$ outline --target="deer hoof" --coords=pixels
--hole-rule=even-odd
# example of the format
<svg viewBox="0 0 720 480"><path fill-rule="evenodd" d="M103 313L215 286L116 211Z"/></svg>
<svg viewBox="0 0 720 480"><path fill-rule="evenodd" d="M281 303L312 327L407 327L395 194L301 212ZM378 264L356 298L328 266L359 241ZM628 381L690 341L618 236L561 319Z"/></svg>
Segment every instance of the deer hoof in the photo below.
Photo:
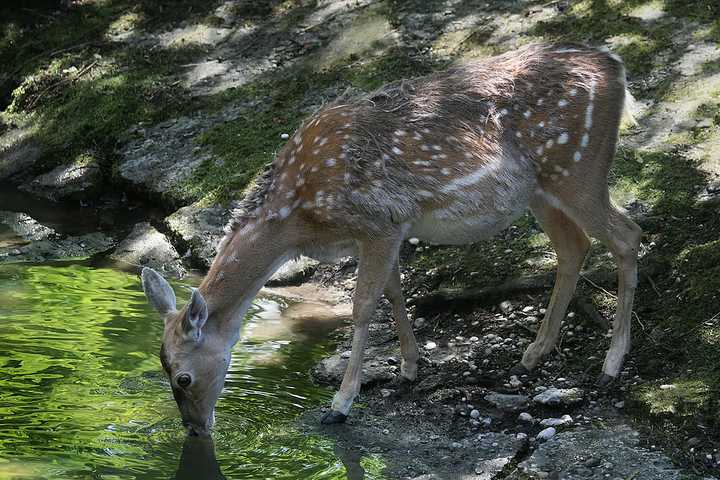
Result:
<svg viewBox="0 0 720 480"><path fill-rule="evenodd" d="M520 377L523 375L528 375L530 374L530 370L529 370L523 365L519 362L509 369L508 374L508 376L515 376Z"/></svg>
<svg viewBox="0 0 720 480"><path fill-rule="evenodd" d="M346 415L337 411L331 410L323 415L321 419L321 424L333 424L344 423L347 417Z"/></svg>
<svg viewBox="0 0 720 480"><path fill-rule="evenodd" d="M598 379L596 382L597 386L602 388L610 386L615 380L615 377L613 377L607 374L603 373Z"/></svg>

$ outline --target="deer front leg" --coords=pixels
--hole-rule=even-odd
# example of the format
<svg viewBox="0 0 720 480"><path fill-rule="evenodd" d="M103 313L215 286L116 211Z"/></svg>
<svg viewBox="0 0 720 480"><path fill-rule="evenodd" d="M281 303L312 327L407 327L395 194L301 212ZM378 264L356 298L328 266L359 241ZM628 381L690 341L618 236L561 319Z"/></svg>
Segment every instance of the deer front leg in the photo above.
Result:
<svg viewBox="0 0 720 480"><path fill-rule="evenodd" d="M355 397L359 392L361 384L361 374L364 352L368 336L370 320L377 307L377 303L394 265L396 265L401 237L399 233L396 237L359 241L359 260L358 277L353 299L353 309L354 331L350 358L339 390L335 395L332 402L331 410L324 415L321 420L322 424L339 423L344 422L349 412Z"/></svg>
<svg viewBox="0 0 720 480"><path fill-rule="evenodd" d="M419 357L419 353L415 336L410 322L408 318L401 283L399 265L396 260L384 291L385 295L392 305L394 317L398 334L402 358L401 367L401 376L410 381L414 381L417 376L417 364Z"/></svg>

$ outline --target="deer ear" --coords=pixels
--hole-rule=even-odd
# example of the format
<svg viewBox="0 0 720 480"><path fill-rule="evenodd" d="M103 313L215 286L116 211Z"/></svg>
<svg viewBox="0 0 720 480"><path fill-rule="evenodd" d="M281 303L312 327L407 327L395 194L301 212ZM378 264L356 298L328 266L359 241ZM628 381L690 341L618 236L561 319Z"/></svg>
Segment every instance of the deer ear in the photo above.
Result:
<svg viewBox="0 0 720 480"><path fill-rule="evenodd" d="M188 305L186 315L183 322L183 330L196 341L200 339L201 335L201 330L208 318L208 305L198 289L193 289L190 301Z"/></svg>
<svg viewBox="0 0 720 480"><path fill-rule="evenodd" d="M176 309L176 296L170 284L159 274L151 268L145 267L142 271L141 276L143 289L147 298L152 306L160 313L164 315Z"/></svg>

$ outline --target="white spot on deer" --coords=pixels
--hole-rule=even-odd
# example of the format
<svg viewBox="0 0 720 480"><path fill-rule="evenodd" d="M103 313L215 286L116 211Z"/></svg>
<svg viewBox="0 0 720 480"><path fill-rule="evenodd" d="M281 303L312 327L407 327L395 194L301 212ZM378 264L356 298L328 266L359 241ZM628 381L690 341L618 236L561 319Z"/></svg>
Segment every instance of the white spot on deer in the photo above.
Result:
<svg viewBox="0 0 720 480"><path fill-rule="evenodd" d="M560 99L558 102L558 106L562 108L568 105L568 101L565 99Z"/></svg>
<svg viewBox="0 0 720 480"><path fill-rule="evenodd" d="M564 132L560 134L557 140L557 142L559 145L563 145L567 143L569 139L569 136L567 132Z"/></svg>
<svg viewBox="0 0 720 480"><path fill-rule="evenodd" d="M587 132L583 134L581 141L581 147L584 148L588 146L589 142L589 135Z"/></svg>
<svg viewBox="0 0 720 480"><path fill-rule="evenodd" d="M573 160L576 162L579 162L582 158L582 154L578 151L576 151L573 156Z"/></svg>
<svg viewBox="0 0 720 480"><path fill-rule="evenodd" d="M336 160L333 158L329 158L325 160L325 165L329 167L332 167L336 165Z"/></svg>

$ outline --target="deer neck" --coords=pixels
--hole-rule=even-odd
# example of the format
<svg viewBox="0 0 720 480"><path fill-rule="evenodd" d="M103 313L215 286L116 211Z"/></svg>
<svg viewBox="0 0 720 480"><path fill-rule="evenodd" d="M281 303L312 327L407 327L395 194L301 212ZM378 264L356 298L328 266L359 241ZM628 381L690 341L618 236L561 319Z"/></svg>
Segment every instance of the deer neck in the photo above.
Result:
<svg viewBox="0 0 720 480"><path fill-rule="evenodd" d="M292 256L292 250L287 242L287 236L277 232L269 222L252 222L237 230L229 233L222 245L199 289L208 304L209 314L208 325L213 325L231 340L232 345L236 342L243 319L256 295L276 270Z"/></svg>

